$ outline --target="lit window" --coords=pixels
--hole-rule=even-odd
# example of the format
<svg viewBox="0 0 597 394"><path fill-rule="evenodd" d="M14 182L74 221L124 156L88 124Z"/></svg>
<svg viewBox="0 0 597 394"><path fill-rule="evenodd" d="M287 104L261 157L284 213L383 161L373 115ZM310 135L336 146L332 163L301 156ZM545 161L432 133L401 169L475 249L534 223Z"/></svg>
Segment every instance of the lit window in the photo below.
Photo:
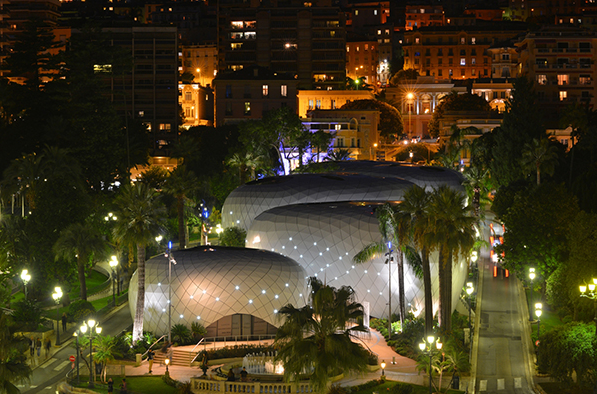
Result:
<svg viewBox="0 0 597 394"><path fill-rule="evenodd" d="M557 76L558 84L559 85L565 85L569 84L569 75L567 74L560 74Z"/></svg>
<svg viewBox="0 0 597 394"><path fill-rule="evenodd" d="M547 83L547 75L543 74L538 74L536 75L537 83L541 85L546 85Z"/></svg>
<svg viewBox="0 0 597 394"><path fill-rule="evenodd" d="M464 37L461 37L460 42L461 44L465 44L466 40Z"/></svg>
<svg viewBox="0 0 597 394"><path fill-rule="evenodd" d="M192 93L190 92L185 92L185 100L187 101L191 101L192 99Z"/></svg>
<svg viewBox="0 0 597 394"><path fill-rule="evenodd" d="M262 85L262 93L263 97L268 97L269 93L269 86L267 85Z"/></svg>
<svg viewBox="0 0 597 394"><path fill-rule="evenodd" d="M567 97L567 91L560 91L559 93L559 97L560 101L564 101Z"/></svg>
<svg viewBox="0 0 597 394"><path fill-rule="evenodd" d="M283 97L287 97L287 85L281 85L281 96Z"/></svg>
<svg viewBox="0 0 597 394"><path fill-rule="evenodd" d="M466 64L466 60L465 58L461 58L460 60L460 64L461 66L465 66Z"/></svg>
<svg viewBox="0 0 597 394"><path fill-rule="evenodd" d="M94 73L110 73L112 69L112 68L111 64L107 64L99 65L95 64L94 67Z"/></svg>
<svg viewBox="0 0 597 394"><path fill-rule="evenodd" d="M471 44L475 45L476 43L476 39L477 38L473 37L471 39Z"/></svg>
<svg viewBox="0 0 597 394"><path fill-rule="evenodd" d="M251 113L251 106L250 102L245 102L244 105L244 114L246 115L250 115Z"/></svg>
<svg viewBox="0 0 597 394"><path fill-rule="evenodd" d="M415 40L415 44L419 44L420 42L420 41L419 37L416 37Z"/></svg>
<svg viewBox="0 0 597 394"><path fill-rule="evenodd" d="M317 99L319 100L316 100L316 108L319 109L321 108L321 100Z"/></svg>
<svg viewBox="0 0 597 394"><path fill-rule="evenodd" d="M378 10L374 10L373 13L374 15L378 15Z"/></svg>
<svg viewBox="0 0 597 394"><path fill-rule="evenodd" d="M358 10L355 10L355 16L358 16L359 12Z"/></svg>

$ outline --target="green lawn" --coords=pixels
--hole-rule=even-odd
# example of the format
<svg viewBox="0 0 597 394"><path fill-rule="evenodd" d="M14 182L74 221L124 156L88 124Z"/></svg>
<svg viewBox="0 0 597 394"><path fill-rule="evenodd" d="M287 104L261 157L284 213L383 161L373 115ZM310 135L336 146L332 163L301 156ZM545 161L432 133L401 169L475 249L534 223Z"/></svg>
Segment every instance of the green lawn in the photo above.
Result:
<svg viewBox="0 0 597 394"><path fill-rule="evenodd" d="M146 377L126 377L128 391L131 392L147 394L176 394L177 390L175 387L169 386L163 381L161 376L150 376ZM119 376L107 376L112 378L114 382L114 392L118 394L120 385L122 378ZM107 393L107 385L96 383L96 387L92 391L99 393ZM80 380L81 384L77 387L87 388L89 377L81 375Z"/></svg>
<svg viewBox="0 0 597 394"><path fill-rule="evenodd" d="M387 392L394 386L399 382L397 382L389 380L382 384L355 392L351 392L351 394L372 394L375 392L382 394ZM404 383L401 383L413 387L413 394L429 394L429 386L422 386ZM456 390L449 389L443 393L453 394L464 393L464 391Z"/></svg>

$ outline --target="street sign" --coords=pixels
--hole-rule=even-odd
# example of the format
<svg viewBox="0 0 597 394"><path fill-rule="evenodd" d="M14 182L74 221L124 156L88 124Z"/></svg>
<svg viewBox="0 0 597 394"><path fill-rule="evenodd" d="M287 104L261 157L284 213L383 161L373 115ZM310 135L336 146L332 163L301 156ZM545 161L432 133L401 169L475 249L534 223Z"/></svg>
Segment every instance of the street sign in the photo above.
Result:
<svg viewBox="0 0 597 394"><path fill-rule="evenodd" d="M72 355L69 357L69 361L74 362L75 362L76 359L74 355Z"/></svg>

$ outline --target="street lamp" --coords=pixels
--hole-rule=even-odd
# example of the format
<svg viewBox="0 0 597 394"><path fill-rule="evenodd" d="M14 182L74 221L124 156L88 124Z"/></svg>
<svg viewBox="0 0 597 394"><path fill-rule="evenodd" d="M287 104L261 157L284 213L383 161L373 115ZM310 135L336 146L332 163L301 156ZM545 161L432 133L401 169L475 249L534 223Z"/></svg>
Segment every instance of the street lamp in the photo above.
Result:
<svg viewBox="0 0 597 394"><path fill-rule="evenodd" d="M76 373L77 379L77 385L78 385L80 381L79 364L80 358L79 339L79 335L84 333L85 332L87 327L83 325L73 333L74 338L75 336L76 344L76 363L77 375Z"/></svg>
<svg viewBox="0 0 597 394"><path fill-rule="evenodd" d="M474 292L473 283L471 282L467 282L467 285L466 292L468 296L468 301L469 317L468 321L469 327L469 343L471 343L472 339L472 328L471 319L472 299L472 293Z"/></svg>
<svg viewBox="0 0 597 394"><path fill-rule="evenodd" d="M60 322L60 306L59 308L60 301L63 295L62 291L60 286L56 286L54 290L55 292L51 295L54 300L57 306L57 312L56 333L56 346L60 346L60 334L59 330Z"/></svg>
<svg viewBox="0 0 597 394"><path fill-rule="evenodd" d="M597 285L597 278L593 278L593 283L588 285L589 286L583 285L579 286L581 295L579 296L584 297L594 300L594 318L596 325L596 337L597 335L597 294L595 290ZM587 288L588 286L588 290L587 292Z"/></svg>
<svg viewBox="0 0 597 394"><path fill-rule="evenodd" d="M94 371L93 370L93 355L92 351L93 333L94 328L98 335L101 333L102 329L99 325L99 323L92 319L90 319L79 328L84 335L89 328L90 357L89 370L89 381L88 388L94 388L93 375Z"/></svg>
<svg viewBox="0 0 597 394"><path fill-rule="evenodd" d="M413 93L411 92L407 93L408 105L409 123L408 138L410 140L412 136L412 125L411 121L412 111L412 101L414 97Z"/></svg>
<svg viewBox="0 0 597 394"><path fill-rule="evenodd" d="M540 318L542 314L542 303L536 303L535 306L535 314L537 317L538 328L537 329L537 337L541 336L540 335Z"/></svg>
<svg viewBox="0 0 597 394"><path fill-rule="evenodd" d="M112 303L114 308L116 306L115 297L115 293L116 281L117 279L115 275L115 269L118 265L118 261L116 256L112 254L109 264L112 270L112 275L113 287L112 285L113 291L113 303Z"/></svg>
<svg viewBox="0 0 597 394"><path fill-rule="evenodd" d="M529 268L530 288L530 296L529 313L530 311L529 321L532 321L533 319L531 309L533 297L533 279L534 281L536 275L535 272L535 268L531 268L533 267Z"/></svg>
<svg viewBox="0 0 597 394"><path fill-rule="evenodd" d="M423 342L419 343L420 350L427 353L429 357L429 393L432 394L432 355L433 347L431 346L435 340L435 336L427 336L427 343ZM439 342L439 337L435 344L437 351L441 350L442 346L442 342Z"/></svg>
<svg viewBox="0 0 597 394"><path fill-rule="evenodd" d="M166 256L168 259L169 266L168 275L168 286L169 290L168 301L168 342L171 343L171 309L172 305L171 298L171 288L172 290L171 278L172 264L176 265L177 264L172 254L172 243L170 240L168 243L168 250Z"/></svg>
<svg viewBox="0 0 597 394"><path fill-rule="evenodd" d="M27 300L27 285L31 278L31 275L29 274L27 269L23 269L20 275L20 277L23 283L24 287L25 300Z"/></svg>
<svg viewBox="0 0 597 394"><path fill-rule="evenodd" d="M108 215L104 217L104 220L108 222L108 221L113 220L111 221L115 221L117 220L117 216L116 216L111 212L107 214Z"/></svg>
<svg viewBox="0 0 597 394"><path fill-rule="evenodd" d="M169 374L169 368L170 360L171 359L167 358L164 360L166 367L166 373L165 373L167 377Z"/></svg>
<svg viewBox="0 0 597 394"><path fill-rule="evenodd" d="M381 376L385 376L385 370L386 364L384 360L382 360L381 365L380 363L381 369L382 371Z"/></svg>

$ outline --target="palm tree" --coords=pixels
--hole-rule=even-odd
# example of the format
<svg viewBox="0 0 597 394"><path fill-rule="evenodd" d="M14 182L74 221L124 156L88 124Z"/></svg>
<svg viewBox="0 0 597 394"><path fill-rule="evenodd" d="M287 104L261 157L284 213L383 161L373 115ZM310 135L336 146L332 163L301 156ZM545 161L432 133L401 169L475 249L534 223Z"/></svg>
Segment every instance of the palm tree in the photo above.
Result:
<svg viewBox="0 0 597 394"><path fill-rule="evenodd" d="M53 247L56 260L63 259L70 262L76 257L77 265L78 277L80 285L80 298L87 301L87 294L85 276L85 272L90 259L98 260L102 258L107 250L107 243L98 230L90 225L81 223L74 223L61 231L60 235Z"/></svg>
<svg viewBox="0 0 597 394"><path fill-rule="evenodd" d="M24 354L27 349L28 345L25 341L25 337L16 337L10 332L9 323L9 316L3 312L0 316L0 393L4 393L11 394L20 392L16 385L28 382L32 373L31 369Z"/></svg>
<svg viewBox="0 0 597 394"><path fill-rule="evenodd" d="M342 161L349 160L352 158L350 157L351 153L350 150L341 148L339 149L330 151L327 156L324 160L327 161Z"/></svg>
<svg viewBox="0 0 597 394"><path fill-rule="evenodd" d="M368 262L374 258L385 253L389 256L387 261L389 272L389 279L388 283L389 289L389 297L388 302L389 306L388 329L388 337L391 338L392 331L391 327L392 319L392 311L391 300L392 296L391 283L392 272L391 267L392 255L392 245L400 246L397 231L397 225L395 208L387 203L376 209L376 214L378 221L381 238L379 241L371 243L367 245L353 257L353 262L360 264ZM404 281L402 253L398 252L399 284L399 305L401 325L403 328L404 322L405 311L404 298Z"/></svg>
<svg viewBox="0 0 597 394"><path fill-rule="evenodd" d="M199 182L194 173L186 168L186 166L182 165L172 171L166 180L164 186L164 191L169 194L175 197L177 201L178 231L180 249L186 248L185 224L184 211L185 201L194 191L198 189Z"/></svg>
<svg viewBox="0 0 597 394"><path fill-rule="evenodd" d="M547 138L542 138L539 140L535 138L531 143L525 143L523 152L522 153L522 165L527 174L532 171L536 172L537 185L540 185L541 170L550 175L553 175L557 161L557 147Z"/></svg>
<svg viewBox="0 0 597 394"><path fill-rule="evenodd" d="M350 287L344 286L338 289L326 285L316 278L311 276L309 283L311 288L309 304L299 309L290 304L281 308L278 315L285 319L276 334L275 344L279 349L276 359L284 363L284 380L298 382L300 374L309 374L311 383L316 392L323 393L329 382L329 374L336 370L341 370L346 373L354 372L361 373L366 371L369 352L360 344L351 340L356 333L368 331L362 324L357 322L363 315L363 306L356 302L354 290Z"/></svg>
<svg viewBox="0 0 597 394"><path fill-rule="evenodd" d="M430 259L430 247L427 240L430 227L430 217L429 213L430 195L425 189L417 185L414 185L405 192L402 202L400 206L401 216L400 222L402 227L410 232L410 236L415 247L419 251L421 258L423 275L425 311L425 331L427 337L433 331L433 306L431 276Z"/></svg>
<svg viewBox="0 0 597 394"><path fill-rule="evenodd" d="M485 196L489 191L489 186L490 182L489 171L477 166L469 166L462 172L465 179L463 184L472 197L472 205L474 210L475 216L480 217L481 195Z"/></svg>
<svg viewBox="0 0 597 394"><path fill-rule="evenodd" d="M454 256L467 254L473 248L475 241L475 232L474 225L477 219L471 215L471 207L465 204L465 196L448 186L443 185L436 189L431 196L429 213L432 219L428 235L428 242L438 248L439 254L439 273L440 305L439 324L446 331L451 331L452 293L452 268Z"/></svg>
<svg viewBox="0 0 597 394"><path fill-rule="evenodd" d="M137 262L138 290L133 330L133 343L140 339L143 333L143 319L145 295L145 247L155 239L156 234L160 233L164 227L164 208L159 204L157 192L143 183L125 185L115 199L115 204L118 209L117 214L118 219L114 228L114 237L117 242L125 246L137 245Z"/></svg>
<svg viewBox="0 0 597 394"><path fill-rule="evenodd" d="M239 172L239 179L241 186L247 182L247 174L250 170L250 178L251 180L255 179L255 170L261 165L263 157L260 155L248 151L244 153L234 153L226 162L226 164L232 167L237 167Z"/></svg>
<svg viewBox="0 0 597 394"><path fill-rule="evenodd" d="M121 356L116 347L116 339L109 335L104 336L99 336L96 338L94 340L96 347L96 351L94 355L94 361L103 365L101 375L101 381L105 383L107 375L107 363L114 360L116 356Z"/></svg>

